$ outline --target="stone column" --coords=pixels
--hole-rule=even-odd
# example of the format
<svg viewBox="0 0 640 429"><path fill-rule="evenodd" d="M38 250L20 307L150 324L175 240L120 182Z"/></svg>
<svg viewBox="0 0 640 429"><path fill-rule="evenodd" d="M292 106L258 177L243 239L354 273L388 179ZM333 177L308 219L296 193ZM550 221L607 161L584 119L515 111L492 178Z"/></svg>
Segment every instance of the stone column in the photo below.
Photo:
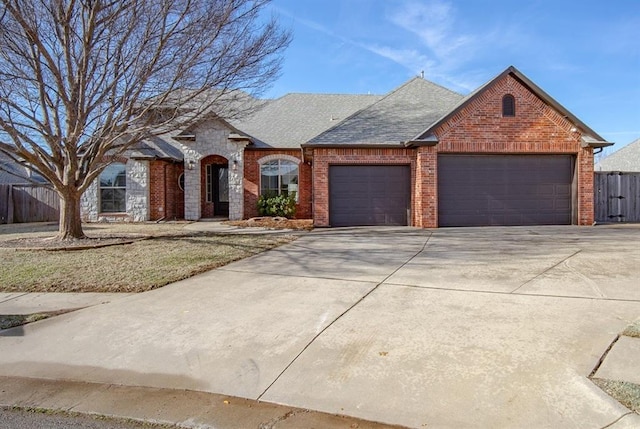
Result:
<svg viewBox="0 0 640 429"><path fill-rule="evenodd" d="M200 195L201 191L200 168L200 157L193 151L189 151L185 153L184 166L184 215L186 220L199 220L201 217L201 200Z"/></svg>

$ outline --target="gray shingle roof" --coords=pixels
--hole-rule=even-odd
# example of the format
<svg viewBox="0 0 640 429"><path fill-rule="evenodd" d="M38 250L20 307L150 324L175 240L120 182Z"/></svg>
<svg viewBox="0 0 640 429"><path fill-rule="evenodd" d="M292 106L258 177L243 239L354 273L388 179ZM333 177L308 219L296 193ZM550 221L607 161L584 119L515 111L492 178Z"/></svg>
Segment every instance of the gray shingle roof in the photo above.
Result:
<svg viewBox="0 0 640 429"><path fill-rule="evenodd" d="M134 159L159 159L170 160L178 162L182 162L184 158L182 151L179 148L179 142L173 139L174 134L179 132L173 132L175 133L166 134L152 137L137 143L127 151L128 156Z"/></svg>
<svg viewBox="0 0 640 429"><path fill-rule="evenodd" d="M253 137L255 147L296 148L358 111L381 99L379 95L321 94L314 94L292 93L271 101L252 115L241 120L230 121L234 127Z"/></svg>
<svg viewBox="0 0 640 429"><path fill-rule="evenodd" d="M633 172L640 172L640 138L639 138L606 157L595 166L595 171L610 171Z"/></svg>
<svg viewBox="0 0 640 429"><path fill-rule="evenodd" d="M462 99L462 95L421 78L414 78L409 81L372 105L363 109L325 132L313 138L308 142L310 146L363 144L370 145L399 145L413 138L435 121L440 118Z"/></svg>
<svg viewBox="0 0 640 429"><path fill-rule="evenodd" d="M46 183L46 180L38 174L32 171L23 165L14 161L5 154L0 152L0 184L12 184L41 183Z"/></svg>

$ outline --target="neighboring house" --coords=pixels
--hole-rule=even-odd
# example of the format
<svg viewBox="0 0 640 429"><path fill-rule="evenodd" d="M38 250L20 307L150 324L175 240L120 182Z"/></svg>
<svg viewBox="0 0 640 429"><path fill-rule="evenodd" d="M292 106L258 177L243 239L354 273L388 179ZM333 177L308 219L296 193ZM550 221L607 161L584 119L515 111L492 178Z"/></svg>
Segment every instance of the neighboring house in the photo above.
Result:
<svg viewBox="0 0 640 429"><path fill-rule="evenodd" d="M606 157L596 164L595 170L598 172L602 171L609 172L640 172L640 138L639 138Z"/></svg>
<svg viewBox="0 0 640 429"><path fill-rule="evenodd" d="M256 216L258 195L296 192L298 218L313 218L315 226L388 225L410 225L420 227L490 225L593 224L593 149L611 145L512 66L466 97L417 77L384 96L358 95L290 94L267 102L262 109L241 121L205 120L189 128L142 142L124 158L116 159L84 197L83 214L86 221L119 220L139 221L181 218L196 220L218 216L238 219Z"/></svg>
<svg viewBox="0 0 640 429"><path fill-rule="evenodd" d="M5 154L0 152L0 184L17 184L40 183L45 183L46 181L40 176L34 173L24 165L14 161Z"/></svg>

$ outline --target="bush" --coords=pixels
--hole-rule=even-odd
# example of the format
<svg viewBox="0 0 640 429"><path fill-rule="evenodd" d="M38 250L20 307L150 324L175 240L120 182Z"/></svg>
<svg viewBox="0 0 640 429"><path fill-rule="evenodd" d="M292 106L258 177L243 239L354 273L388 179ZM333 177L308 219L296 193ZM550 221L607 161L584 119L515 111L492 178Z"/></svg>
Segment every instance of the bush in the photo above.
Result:
<svg viewBox="0 0 640 429"><path fill-rule="evenodd" d="M296 206L295 193L291 193L290 195L283 195L285 194L269 196L261 195L258 200L257 207L258 205L258 211L261 216L277 216L289 218L294 217L296 212Z"/></svg>

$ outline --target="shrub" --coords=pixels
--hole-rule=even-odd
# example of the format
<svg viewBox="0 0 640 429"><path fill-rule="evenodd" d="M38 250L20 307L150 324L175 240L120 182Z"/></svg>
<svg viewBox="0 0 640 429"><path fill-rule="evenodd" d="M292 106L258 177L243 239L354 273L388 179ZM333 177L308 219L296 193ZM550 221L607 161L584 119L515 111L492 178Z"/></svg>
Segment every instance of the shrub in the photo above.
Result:
<svg viewBox="0 0 640 429"><path fill-rule="evenodd" d="M295 193L292 193L288 195L280 194L282 195L261 195L258 200L257 207L258 205L258 211L261 216L277 216L291 218L295 216L296 210L296 204Z"/></svg>

